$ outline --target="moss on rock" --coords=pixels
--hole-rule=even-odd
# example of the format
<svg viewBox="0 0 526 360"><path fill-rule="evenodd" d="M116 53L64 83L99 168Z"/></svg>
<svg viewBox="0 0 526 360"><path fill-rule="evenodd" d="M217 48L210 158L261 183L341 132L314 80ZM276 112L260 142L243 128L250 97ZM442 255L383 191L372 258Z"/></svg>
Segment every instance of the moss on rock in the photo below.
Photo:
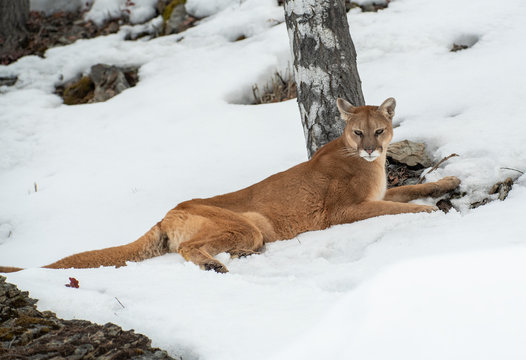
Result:
<svg viewBox="0 0 526 360"><path fill-rule="evenodd" d="M173 11L178 5L182 5L186 3L186 0L172 0L164 9L162 16L163 16L163 27L169 19Z"/></svg>
<svg viewBox="0 0 526 360"><path fill-rule="evenodd" d="M95 86L93 82L90 77L84 76L78 81L66 87L63 94L64 104L70 105L83 104L89 102L89 100L93 98Z"/></svg>

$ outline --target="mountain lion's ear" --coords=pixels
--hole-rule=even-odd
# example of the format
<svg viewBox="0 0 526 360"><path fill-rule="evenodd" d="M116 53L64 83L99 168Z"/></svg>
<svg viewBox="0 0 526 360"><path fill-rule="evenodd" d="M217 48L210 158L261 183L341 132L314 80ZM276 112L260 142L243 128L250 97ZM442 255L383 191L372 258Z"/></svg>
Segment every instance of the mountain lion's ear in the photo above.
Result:
<svg viewBox="0 0 526 360"><path fill-rule="evenodd" d="M338 98L337 101L337 106L342 116L343 115L351 115L355 108L355 106L354 106L345 100L341 98Z"/></svg>
<svg viewBox="0 0 526 360"><path fill-rule="evenodd" d="M378 111L387 117L392 120L394 116L395 112L396 102L394 98L391 97L387 99L378 107Z"/></svg>

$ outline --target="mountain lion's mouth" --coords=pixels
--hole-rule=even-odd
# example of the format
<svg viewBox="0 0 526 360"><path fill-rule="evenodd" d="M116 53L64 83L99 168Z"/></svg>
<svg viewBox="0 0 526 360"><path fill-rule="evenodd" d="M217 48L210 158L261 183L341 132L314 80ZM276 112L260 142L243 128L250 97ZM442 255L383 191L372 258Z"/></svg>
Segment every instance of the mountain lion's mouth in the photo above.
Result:
<svg viewBox="0 0 526 360"><path fill-rule="evenodd" d="M360 153L360 157L370 162L374 161L375 160L379 157L380 154L378 150L373 151L371 154L367 153L365 150L361 150Z"/></svg>

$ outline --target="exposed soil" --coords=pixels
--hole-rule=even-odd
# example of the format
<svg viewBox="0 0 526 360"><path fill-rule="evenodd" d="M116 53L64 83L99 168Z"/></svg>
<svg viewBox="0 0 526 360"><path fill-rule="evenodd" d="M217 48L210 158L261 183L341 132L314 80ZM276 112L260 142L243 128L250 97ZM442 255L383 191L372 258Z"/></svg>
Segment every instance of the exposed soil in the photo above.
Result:
<svg viewBox="0 0 526 360"><path fill-rule="evenodd" d="M386 163L387 181L387 187L390 188L405 185L412 185L417 184L424 169L423 167L411 167L406 164L402 163L395 162L391 159L388 158Z"/></svg>
<svg viewBox="0 0 526 360"><path fill-rule="evenodd" d="M0 54L0 65L7 65L17 60L22 56L31 55L43 56L46 50L51 47L70 44L79 39L87 39L102 35L106 35L117 32L124 19L112 20L99 27L90 21L84 21L82 17L83 13L77 13L59 12L49 16L33 11L30 15L27 25L28 35L27 39L15 49L7 53Z"/></svg>

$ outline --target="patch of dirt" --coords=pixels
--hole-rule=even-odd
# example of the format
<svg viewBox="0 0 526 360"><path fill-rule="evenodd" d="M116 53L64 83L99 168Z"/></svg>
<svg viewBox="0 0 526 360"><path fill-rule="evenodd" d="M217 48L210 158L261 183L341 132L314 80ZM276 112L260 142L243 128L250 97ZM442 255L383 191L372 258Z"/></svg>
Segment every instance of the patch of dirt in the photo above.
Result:
<svg viewBox="0 0 526 360"><path fill-rule="evenodd" d="M1 55L0 60L0 65L7 65L17 60L22 56L31 55L43 56L46 50L51 47L70 44L79 39L87 39L102 35L115 34L123 23L122 19L109 21L99 27L90 21L85 21L82 19L83 13L60 12L47 16L42 13L32 11L27 24L28 36L25 42L15 50Z"/></svg>
<svg viewBox="0 0 526 360"><path fill-rule="evenodd" d="M150 346L151 340L140 334L136 334L133 330L125 331L117 325L109 323L102 326L83 320L65 320L57 318L55 314L49 311L41 312L36 309L37 300L30 298L27 292L22 292L15 285L5 282L6 278L0 275L0 359L37 359L41 360L54 359L102 359L115 360L119 359L164 360L174 359L164 351ZM176 359L182 360L180 356Z"/></svg>
<svg viewBox="0 0 526 360"><path fill-rule="evenodd" d="M390 188L405 185L413 185L417 184L420 179L421 175L424 170L424 167L419 167L413 168L406 164L394 161L388 158L386 163L387 181L387 187Z"/></svg>
<svg viewBox="0 0 526 360"><path fill-rule="evenodd" d="M26 55L35 55L43 57L46 50L53 47L67 45L72 43L79 39L89 39L99 36L117 33L122 25L130 24L127 13L125 8L120 18L109 20L99 27L93 21L85 21L83 17L86 11L82 12L59 12L49 15L34 11L30 12L29 19L26 25L27 29L27 38L17 47L8 51L1 51L0 56L0 65L7 65ZM183 31L192 26L200 19L187 15L184 9L184 0L158 0L154 17L162 14L164 19L163 25L164 29L168 25L172 27L167 31L144 30L145 32L127 35L125 40L135 40L144 36L150 36L154 37ZM174 24L169 22L174 3L181 4L184 15L180 23ZM136 5L131 0L127 0L126 5L127 7Z"/></svg>

